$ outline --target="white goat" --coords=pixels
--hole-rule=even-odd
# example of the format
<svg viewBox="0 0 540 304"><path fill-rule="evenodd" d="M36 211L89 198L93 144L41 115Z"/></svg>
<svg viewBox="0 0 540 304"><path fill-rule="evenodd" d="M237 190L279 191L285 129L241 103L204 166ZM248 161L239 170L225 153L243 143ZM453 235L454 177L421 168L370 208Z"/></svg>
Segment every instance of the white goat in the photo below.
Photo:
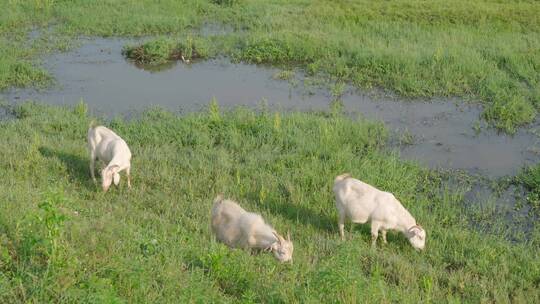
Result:
<svg viewBox="0 0 540 304"><path fill-rule="evenodd" d="M214 205L212 209L212 219L211 221L212 229L218 240L233 248L254 249L259 249L272 251L276 259L282 262L292 261L293 248L293 244L290 239L290 233L287 234L287 239L285 239L275 231L272 227L265 223L263 219L260 215L246 211L233 201L224 199L222 195L218 195L214 200Z"/></svg>
<svg viewBox="0 0 540 304"><path fill-rule="evenodd" d="M97 159L103 161L107 166L101 171L102 181L102 189L106 192L114 180L114 185L118 185L120 181L119 171L126 170L128 187L131 188L130 171L130 167L131 153L129 148L125 141L111 130L103 126L99 126L93 127L91 126L88 131L88 146L90 154L90 171L93 181L97 182L94 173L95 160Z"/></svg>
<svg viewBox="0 0 540 304"><path fill-rule="evenodd" d="M348 174L343 174L336 177L333 189L336 199L336 205L339 215L339 220L338 224L341 237L344 240L344 222L347 217L354 223L362 223L371 222L372 245L375 246L379 230L382 232L383 242L386 243L386 230L396 230L401 232L406 236L413 247L420 250L424 249L425 244L426 234L423 228L416 224L416 220L410 214L394 196L393 194L379 190L374 187L359 180L353 178Z"/></svg>

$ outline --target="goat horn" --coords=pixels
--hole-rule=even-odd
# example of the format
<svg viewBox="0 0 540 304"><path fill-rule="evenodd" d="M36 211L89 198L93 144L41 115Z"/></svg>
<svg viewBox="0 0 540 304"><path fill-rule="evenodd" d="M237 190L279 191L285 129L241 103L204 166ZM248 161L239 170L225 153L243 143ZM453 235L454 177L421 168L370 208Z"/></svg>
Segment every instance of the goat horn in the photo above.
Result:
<svg viewBox="0 0 540 304"><path fill-rule="evenodd" d="M419 225L414 225L412 226L407 230L410 231L416 228L422 230L424 229Z"/></svg>
<svg viewBox="0 0 540 304"><path fill-rule="evenodd" d="M278 233L274 231L273 233L277 238L280 245L282 244L285 239L279 234Z"/></svg>

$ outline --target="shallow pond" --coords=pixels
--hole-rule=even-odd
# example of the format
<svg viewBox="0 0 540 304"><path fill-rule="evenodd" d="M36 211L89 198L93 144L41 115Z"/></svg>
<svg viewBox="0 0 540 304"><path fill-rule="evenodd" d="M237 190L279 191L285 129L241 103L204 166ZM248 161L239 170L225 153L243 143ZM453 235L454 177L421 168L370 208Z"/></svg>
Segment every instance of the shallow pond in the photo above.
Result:
<svg viewBox="0 0 540 304"><path fill-rule="evenodd" d="M14 116L8 111L6 107L0 107L0 120L12 119Z"/></svg>
<svg viewBox="0 0 540 304"><path fill-rule="evenodd" d="M138 66L124 59L121 52L123 46L133 41L118 39L83 40L82 46L70 52L52 55L43 59L45 67L50 70L58 82L57 86L41 91L30 89L14 89L4 92L0 96L9 102L17 102L29 99L55 104L74 104L83 99L95 113L113 115L128 115L155 104L174 111L197 111L215 97L222 108L240 105L258 107L264 102L270 109L283 110L327 110L333 98L327 89L314 85L304 85L310 81L298 73L289 81L275 79L278 69L268 67L236 63L223 59L196 62L188 65L176 62L153 68ZM400 148L402 157L416 160L431 167L461 169L490 176L514 175L524 165L540 160L540 140L531 129L522 129L513 136L498 134L495 130L484 128L478 131L480 108L474 105L466 104L457 99L437 99L418 101L401 101L392 97L374 96L347 89L341 98L346 112L359 112L368 119L381 120L396 134L394 142Z"/></svg>

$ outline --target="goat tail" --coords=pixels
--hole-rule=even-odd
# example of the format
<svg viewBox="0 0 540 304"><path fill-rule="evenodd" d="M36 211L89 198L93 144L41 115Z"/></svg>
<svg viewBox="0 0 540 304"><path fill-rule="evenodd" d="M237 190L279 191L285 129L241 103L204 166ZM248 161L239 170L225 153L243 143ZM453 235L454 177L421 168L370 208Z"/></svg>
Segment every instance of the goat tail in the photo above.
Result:
<svg viewBox="0 0 540 304"><path fill-rule="evenodd" d="M220 203L224 200L224 196L223 193L219 193L215 198L213 203L216 204Z"/></svg>
<svg viewBox="0 0 540 304"><path fill-rule="evenodd" d="M101 137L99 133L97 133L95 129L98 125L96 121L92 120L89 125L89 128L87 134L88 146L91 152L92 151L94 150L97 143L101 141Z"/></svg>
<svg viewBox="0 0 540 304"><path fill-rule="evenodd" d="M89 124L89 129L92 129L96 127L97 125L98 127L98 124L96 120L94 118Z"/></svg>
<svg viewBox="0 0 540 304"><path fill-rule="evenodd" d="M338 182L344 180L348 178L352 178L352 175L349 173L344 173L340 175L339 175L335 178L335 182Z"/></svg>

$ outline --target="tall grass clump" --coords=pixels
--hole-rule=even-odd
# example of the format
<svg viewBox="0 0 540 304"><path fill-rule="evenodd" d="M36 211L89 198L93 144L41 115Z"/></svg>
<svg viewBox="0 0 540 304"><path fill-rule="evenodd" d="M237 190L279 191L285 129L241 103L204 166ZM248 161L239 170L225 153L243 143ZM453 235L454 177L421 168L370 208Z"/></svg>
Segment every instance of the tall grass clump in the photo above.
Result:
<svg viewBox="0 0 540 304"><path fill-rule="evenodd" d="M103 194L89 177L85 135L91 118L82 103L74 108L25 103L13 109L16 119L0 122L0 137L6 140L0 147L0 231L0 302L288 302L539 302L538 236L530 241L509 242L510 235L494 235L475 231L461 192L447 188L440 174L400 160L398 156L385 150L386 132L381 124L342 115L337 106L331 112L287 113L242 109L222 111L215 100L205 111L180 116L160 109L150 109L133 120L101 121L128 141L134 156L132 162L133 188L128 191L123 178L119 187ZM367 182L396 195L428 232L427 249L421 253L415 252L404 237L390 232L388 245L371 248L369 228L361 225L347 226L348 241L339 240L332 188L334 176L346 171ZM277 264L271 255L232 250L214 240L209 227L209 213L214 195L219 192L239 201L246 209L260 213L279 231L290 230L295 247L294 264ZM492 218L493 225L498 225L503 218Z"/></svg>
<svg viewBox="0 0 540 304"><path fill-rule="evenodd" d="M153 63L157 64L162 63L174 59L177 55L175 48L175 44L171 39L160 38L143 44L137 47L128 47L124 48L123 52L126 57L142 63Z"/></svg>
<svg viewBox="0 0 540 304"><path fill-rule="evenodd" d="M177 41L167 38L161 38L149 41L138 46L128 46L123 49L123 55L128 58L133 60L138 63L149 64L162 64L168 61L184 59L189 60L203 58L207 58L209 55L209 49L207 43L201 39L193 39L190 35L187 38L181 41Z"/></svg>

